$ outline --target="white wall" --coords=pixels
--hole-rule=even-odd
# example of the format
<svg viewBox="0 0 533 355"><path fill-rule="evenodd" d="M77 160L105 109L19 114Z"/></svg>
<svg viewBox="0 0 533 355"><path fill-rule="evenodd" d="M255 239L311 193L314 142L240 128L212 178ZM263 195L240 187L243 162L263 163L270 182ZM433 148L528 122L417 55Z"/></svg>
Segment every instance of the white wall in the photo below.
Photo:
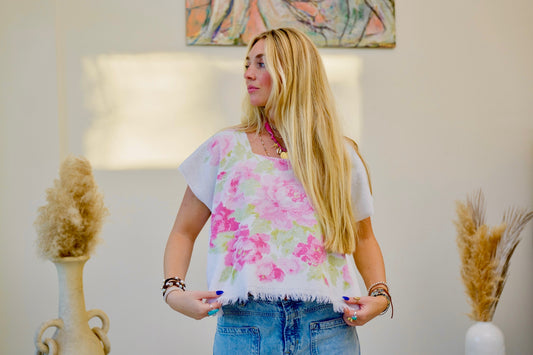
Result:
<svg viewBox="0 0 533 355"><path fill-rule="evenodd" d="M481 187L487 198L489 223L497 224L506 206L533 207L533 48L531 44L533 3L526 0L513 0L505 3L489 0L435 2L414 0L397 3L397 48L390 50L321 49L324 56L343 59L350 77L346 88L339 84L341 95L352 92L356 102L354 132L370 165L376 204L375 229L384 253L396 309L394 320L381 318L359 329L364 354L461 354L465 333L471 323L465 314L469 311L459 276L459 262L455 244L454 201ZM99 133L136 124L136 141L146 143L137 134L143 130L152 136L162 117L176 116L177 128L194 121L200 128L196 140L238 120L241 88L239 78L233 78L231 68L219 75L210 63L240 63L244 48L185 47L183 1L159 0L148 3L140 0L92 1L49 1L21 0L0 4L0 151L2 169L0 175L0 352L8 354L32 353L33 334L41 322L57 316L57 278L52 263L36 258L33 225L37 207L44 204L44 192L56 176L61 157L68 153L87 154L89 131L96 129ZM160 299L162 255L167 236L185 186L182 177L167 164L172 152L158 168L151 166L127 170L97 169L95 175L111 213L101 236L105 240L85 267L85 292L87 308L102 308L111 318L112 354L169 353L179 340L182 353L210 353L215 320L192 321L172 312ZM494 320L505 334L508 354L533 354L533 310L528 295L533 294L533 225L529 225L512 260L510 275ZM130 87L150 87L155 93L146 95L156 115L134 117L124 112L122 81L113 81L108 58L121 58L141 66L132 72L142 73ZM206 99L183 110L170 97L156 102L151 97L162 93L150 78L167 62L170 79L183 62L179 58L196 58L202 64L188 78L173 78L180 83L164 84L176 90L191 88L190 97ZM201 235L187 281L191 288L204 287L205 234ZM119 140L120 133L108 135L107 145ZM182 138L169 148L181 152ZM340 98L341 106L350 108L347 98ZM135 92L135 104L143 90Z"/></svg>

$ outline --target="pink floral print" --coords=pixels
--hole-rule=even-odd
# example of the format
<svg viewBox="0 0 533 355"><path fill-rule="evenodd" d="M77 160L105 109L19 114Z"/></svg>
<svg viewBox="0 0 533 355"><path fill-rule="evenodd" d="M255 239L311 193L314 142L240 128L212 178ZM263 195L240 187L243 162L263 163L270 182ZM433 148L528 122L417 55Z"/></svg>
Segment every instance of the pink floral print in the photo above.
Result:
<svg viewBox="0 0 533 355"><path fill-rule="evenodd" d="M252 180L259 180L260 176L254 172L255 164L238 163L236 167L235 172L226 184L226 190L225 194L224 199L229 206L234 206L239 207L243 205L243 202L246 197L241 185L241 182L246 182Z"/></svg>
<svg viewBox="0 0 533 355"><path fill-rule="evenodd" d="M353 281L349 271L348 265L346 264L345 264L342 269L343 280L349 284L353 284Z"/></svg>
<svg viewBox="0 0 533 355"><path fill-rule="evenodd" d="M286 295L287 289L305 298L322 297L331 297L332 302L339 302L335 307L341 311L345 305L342 301L342 295L356 295L357 283L353 279L345 255L328 254L323 245L323 238L314 209L301 184L294 174L289 160L271 158L252 153L246 133L228 130L218 133L189 158L202 162L201 168L191 176L198 181L211 181L203 178L208 174L213 180L213 186L201 186L194 191L204 191L211 211L211 224L208 260L208 279L209 289L223 289L225 293L221 300L226 303L241 299L251 292L263 295ZM185 173L188 184L194 183Z"/></svg>
<svg viewBox="0 0 533 355"><path fill-rule="evenodd" d="M249 232L247 229L240 231L236 235L228 244L228 249L225 258L225 265L232 266L237 270L242 270L245 264L254 264L263 258L263 254L267 254L271 251L268 243L270 236L266 234L256 234L248 237Z"/></svg>
<svg viewBox="0 0 533 355"><path fill-rule="evenodd" d="M317 223L314 211L308 199L302 186L296 181L286 181L278 177L266 176L261 180L262 185L258 190L254 203L255 209L259 214L260 218L271 221L274 228L278 228L286 230L292 229L295 224L306 226L312 226Z"/></svg>
<svg viewBox="0 0 533 355"><path fill-rule="evenodd" d="M291 258L283 258L279 260L278 259L278 264L281 269L285 271L285 273L290 274L296 274L300 272L301 268L299 259L293 257Z"/></svg>
<svg viewBox="0 0 533 355"><path fill-rule="evenodd" d="M239 223L235 219L229 217L234 211L227 208L220 202L212 214L211 219L211 228L210 247L214 247L214 241L219 233L237 231L239 228Z"/></svg>
<svg viewBox="0 0 533 355"><path fill-rule="evenodd" d="M326 257L326 252L324 246L315 238L311 235L309 235L306 243L299 243L292 254L298 257L303 261L312 266L317 266L325 261Z"/></svg>
<svg viewBox="0 0 533 355"><path fill-rule="evenodd" d="M230 152L234 145L234 141L231 136L221 135L216 138L218 139L213 139L208 146L207 149L210 154L210 164L215 166L219 164L222 158L226 156Z"/></svg>
<svg viewBox="0 0 533 355"><path fill-rule="evenodd" d="M276 281L281 282L285 279L285 274L283 270L276 265L272 260L266 260L257 266L257 276L260 281L265 282L269 282Z"/></svg>
<svg viewBox="0 0 533 355"><path fill-rule="evenodd" d="M281 171L285 171L289 170L290 166L289 165L289 161L286 159L274 159L273 162L275 168Z"/></svg>

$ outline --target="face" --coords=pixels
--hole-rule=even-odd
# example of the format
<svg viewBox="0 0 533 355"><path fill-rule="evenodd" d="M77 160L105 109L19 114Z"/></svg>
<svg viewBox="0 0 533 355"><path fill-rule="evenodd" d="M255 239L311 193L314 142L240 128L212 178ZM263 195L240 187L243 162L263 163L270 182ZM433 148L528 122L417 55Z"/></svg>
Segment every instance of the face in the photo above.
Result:
<svg viewBox="0 0 533 355"><path fill-rule="evenodd" d="M264 107L270 95L272 83L272 80L270 75L266 69L264 54L265 54L264 47L265 40L261 39L252 47L246 58L244 76L246 83L251 105L260 107Z"/></svg>

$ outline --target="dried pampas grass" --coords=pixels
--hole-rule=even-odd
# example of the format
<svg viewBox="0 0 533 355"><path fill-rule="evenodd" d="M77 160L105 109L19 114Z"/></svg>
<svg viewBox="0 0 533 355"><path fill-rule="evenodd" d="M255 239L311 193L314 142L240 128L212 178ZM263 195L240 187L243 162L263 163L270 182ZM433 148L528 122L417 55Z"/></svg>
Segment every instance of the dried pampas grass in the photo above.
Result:
<svg viewBox="0 0 533 355"><path fill-rule="evenodd" d="M467 197L466 203L457 202L457 211L458 219L455 223L457 230L457 243L462 264L461 275L471 307L470 318L476 321L492 321L493 316L507 278L511 258L520 240L520 234L525 226L533 217L533 211L510 209L505 213L501 224L491 228L485 224L485 216L484 197L482 192L478 191L471 196Z"/></svg>
<svg viewBox="0 0 533 355"><path fill-rule="evenodd" d="M54 187L47 189L47 204L38 209L38 216L34 224L38 235L37 246L40 254L47 258L72 257L90 255L98 241L97 236L101 229L104 217L109 213L103 202L103 195L99 192L92 173L91 165L87 159L79 157L70 156L61 163L59 178L54 181Z"/></svg>

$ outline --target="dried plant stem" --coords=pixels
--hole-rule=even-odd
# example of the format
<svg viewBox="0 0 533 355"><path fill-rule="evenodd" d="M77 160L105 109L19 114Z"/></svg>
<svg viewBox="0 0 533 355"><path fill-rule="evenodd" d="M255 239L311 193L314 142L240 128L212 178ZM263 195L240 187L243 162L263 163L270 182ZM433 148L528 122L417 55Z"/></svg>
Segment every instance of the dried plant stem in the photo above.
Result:
<svg viewBox="0 0 533 355"><path fill-rule="evenodd" d="M457 243L462 264L461 275L471 307L470 318L477 321L491 321L506 281L511 258L520 240L519 236L524 227L533 217L533 211L528 212L524 210L510 209L505 213L502 224L490 229L485 223L485 217L484 198L482 192L478 191L467 199L466 203L457 202L457 213L458 219L455 223L457 230Z"/></svg>
<svg viewBox="0 0 533 355"><path fill-rule="evenodd" d="M503 219L503 223L508 227L504 230L501 243L499 243L496 252L495 259L499 261L495 270L495 273L500 276L495 292L497 299L492 308L490 313L494 314L497 305L507 279L510 262L512 256L521 239L520 235L525 226L533 217L533 211L522 210L514 208L510 208L505 213Z"/></svg>

